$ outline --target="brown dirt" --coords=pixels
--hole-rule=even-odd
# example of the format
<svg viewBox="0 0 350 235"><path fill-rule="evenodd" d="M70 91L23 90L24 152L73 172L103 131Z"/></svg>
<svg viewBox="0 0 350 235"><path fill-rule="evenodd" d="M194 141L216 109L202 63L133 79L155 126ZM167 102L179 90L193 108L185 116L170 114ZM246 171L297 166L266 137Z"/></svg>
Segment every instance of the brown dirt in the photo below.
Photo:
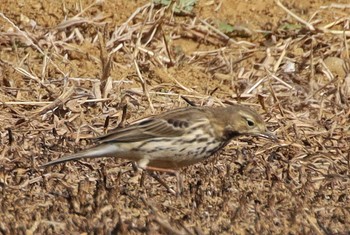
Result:
<svg viewBox="0 0 350 235"><path fill-rule="evenodd" d="M314 26L316 31L296 21L272 0L248 1L229 0L217 1L199 1L191 14L173 15L169 9L145 7L130 22L124 24L135 11L150 2L146 1L54 1L5 1L0 3L0 82L0 154L0 234L75 234L79 233L174 234L342 234L350 233L350 113L349 4L347 0L337 1L341 6L325 0L282 2L288 9ZM280 139L280 143L272 143L267 140L243 138L232 142L219 157L180 170L185 182L183 196L177 197L169 193L147 174L141 186L141 171L134 172L130 163L119 159L102 159L84 160L46 169L37 168L43 163L92 144L86 139L119 125L124 105L128 107L126 122L188 104L179 96L185 96L200 105L219 105L223 103L243 103L253 107L263 114L270 127ZM228 34L235 42L228 42L226 37L216 33L199 20L207 20L211 26L218 21L230 23L238 30ZM171 188L177 185L173 176L160 175ZM296 65L296 71L286 71L287 65ZM135 60L142 75L143 84L134 65ZM120 50L110 53L120 45Z"/></svg>

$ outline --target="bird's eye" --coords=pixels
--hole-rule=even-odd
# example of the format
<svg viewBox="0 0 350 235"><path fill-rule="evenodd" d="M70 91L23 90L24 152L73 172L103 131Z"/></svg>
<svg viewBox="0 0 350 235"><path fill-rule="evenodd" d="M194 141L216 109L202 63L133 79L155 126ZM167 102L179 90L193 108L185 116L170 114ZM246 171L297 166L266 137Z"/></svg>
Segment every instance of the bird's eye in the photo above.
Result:
<svg viewBox="0 0 350 235"><path fill-rule="evenodd" d="M247 118L247 123L249 127L251 127L255 126L255 124L252 120L248 119Z"/></svg>

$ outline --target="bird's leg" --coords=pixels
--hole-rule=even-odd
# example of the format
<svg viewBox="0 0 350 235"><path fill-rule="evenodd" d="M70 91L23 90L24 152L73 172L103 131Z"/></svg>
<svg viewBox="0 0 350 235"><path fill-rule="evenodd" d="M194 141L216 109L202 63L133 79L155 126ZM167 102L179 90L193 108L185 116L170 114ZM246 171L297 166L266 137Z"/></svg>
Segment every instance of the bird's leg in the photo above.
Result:
<svg viewBox="0 0 350 235"><path fill-rule="evenodd" d="M178 172L175 170L164 168L155 167L151 166L148 166L149 160L144 158L145 159L142 159L136 163L138 167L139 168L140 168L147 171L149 174L151 176L167 189L167 191L176 195L179 195L182 191L182 180ZM177 188L177 193L168 186L155 172L156 171L169 173L176 176L177 180L178 187Z"/></svg>
<svg viewBox="0 0 350 235"><path fill-rule="evenodd" d="M147 166L143 168L148 171L151 176L155 179L168 190L168 192L178 195L182 193L183 186L182 179L182 178L179 172L175 170L169 169ZM176 192L169 187L158 175L154 173L155 171L168 173L172 175L175 175L177 180L177 192Z"/></svg>
<svg viewBox="0 0 350 235"><path fill-rule="evenodd" d="M173 175L177 175L176 174L177 171L172 169L161 168L149 166L147 166L143 168L149 171L155 171L168 173Z"/></svg>
<svg viewBox="0 0 350 235"><path fill-rule="evenodd" d="M169 187L154 171L147 171L149 175L155 179L159 183L167 189L167 191L175 195L177 194L174 190Z"/></svg>

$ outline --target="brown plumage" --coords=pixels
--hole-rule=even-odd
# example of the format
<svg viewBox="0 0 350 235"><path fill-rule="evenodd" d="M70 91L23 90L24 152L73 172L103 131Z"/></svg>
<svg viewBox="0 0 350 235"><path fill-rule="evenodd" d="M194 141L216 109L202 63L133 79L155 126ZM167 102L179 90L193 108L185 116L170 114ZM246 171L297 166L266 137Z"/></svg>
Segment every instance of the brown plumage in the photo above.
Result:
<svg viewBox="0 0 350 235"><path fill-rule="evenodd" d="M116 129L96 139L100 142L95 146L74 154L57 159L42 165L44 167L82 158L113 157L117 157L134 161L142 168L165 169L175 169L193 164L209 157L222 148L233 138L242 135L248 135L259 136L272 139L276 139L266 128L264 121L258 113L247 106L237 105L225 107L189 107L172 110L159 115L152 116L135 122L124 128Z"/></svg>

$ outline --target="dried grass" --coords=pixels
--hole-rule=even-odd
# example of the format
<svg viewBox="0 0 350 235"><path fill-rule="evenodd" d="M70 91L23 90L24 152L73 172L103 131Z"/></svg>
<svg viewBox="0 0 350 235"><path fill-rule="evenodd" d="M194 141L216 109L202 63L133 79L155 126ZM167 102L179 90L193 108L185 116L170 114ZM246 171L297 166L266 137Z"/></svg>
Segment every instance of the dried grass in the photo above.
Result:
<svg viewBox="0 0 350 235"><path fill-rule="evenodd" d="M1 12L0 17L4 25L0 31L1 57L0 117L1 123L0 172L1 210L0 233L46 233L51 234L80 232L101 233L222 234L342 234L350 231L350 144L350 73L348 17L342 17L332 22L322 22L322 14L314 14L310 21L301 18L277 0L277 5L302 23L302 30L270 29L270 34L247 41L235 40L222 33L207 20L192 16L176 16L167 8L147 4L135 10L125 22L113 28L113 17L100 12L90 17L85 13L99 5L95 2L76 15L51 28L11 19ZM128 162L117 159L84 160L39 171L38 165L65 154L89 146L89 138L142 116L185 105L186 101L180 97L185 97L199 105L219 105L239 102L260 109L281 141L277 143L246 138L235 141L220 155L212 160L183 169L185 190L181 198L167 193L153 178L145 178L143 187L139 185L141 174L134 171ZM176 185L174 177L161 175L169 185ZM198 48L191 52L181 49L193 42ZM346 12L348 5L330 5L326 7L341 7Z"/></svg>

